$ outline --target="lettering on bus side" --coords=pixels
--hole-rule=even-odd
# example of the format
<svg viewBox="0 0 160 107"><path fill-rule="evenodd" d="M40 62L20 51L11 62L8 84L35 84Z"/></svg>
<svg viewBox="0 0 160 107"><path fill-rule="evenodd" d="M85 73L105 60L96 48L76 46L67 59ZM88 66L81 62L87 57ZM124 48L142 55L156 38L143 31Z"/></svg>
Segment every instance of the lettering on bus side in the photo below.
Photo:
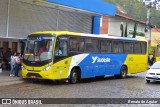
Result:
<svg viewBox="0 0 160 107"><path fill-rule="evenodd" d="M110 58L100 58L96 56L94 58L92 55L92 61L93 59L92 63L99 62L110 62Z"/></svg>
<svg viewBox="0 0 160 107"><path fill-rule="evenodd" d="M133 57L128 57L130 58L127 60L132 61L135 59Z"/></svg>

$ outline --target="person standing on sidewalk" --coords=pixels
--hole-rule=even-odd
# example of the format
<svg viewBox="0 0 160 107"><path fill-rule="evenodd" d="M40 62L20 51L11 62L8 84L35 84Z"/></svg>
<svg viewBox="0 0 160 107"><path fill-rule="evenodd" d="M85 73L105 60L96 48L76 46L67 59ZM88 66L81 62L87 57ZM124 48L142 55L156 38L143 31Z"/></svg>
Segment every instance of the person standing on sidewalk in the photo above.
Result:
<svg viewBox="0 0 160 107"><path fill-rule="evenodd" d="M10 66L11 54L12 53L10 48L7 48L9 49L5 52L4 56L5 54L5 68L6 70L10 70Z"/></svg>
<svg viewBox="0 0 160 107"><path fill-rule="evenodd" d="M20 65L21 61L20 55L21 54L17 53L16 59L15 72L15 77L19 77L18 73L19 74Z"/></svg>
<svg viewBox="0 0 160 107"><path fill-rule="evenodd" d="M0 47L0 68L2 72L3 69L3 48Z"/></svg>
<svg viewBox="0 0 160 107"><path fill-rule="evenodd" d="M13 53L11 54L10 65L10 76L14 76L15 67L16 63L16 51L13 55Z"/></svg>

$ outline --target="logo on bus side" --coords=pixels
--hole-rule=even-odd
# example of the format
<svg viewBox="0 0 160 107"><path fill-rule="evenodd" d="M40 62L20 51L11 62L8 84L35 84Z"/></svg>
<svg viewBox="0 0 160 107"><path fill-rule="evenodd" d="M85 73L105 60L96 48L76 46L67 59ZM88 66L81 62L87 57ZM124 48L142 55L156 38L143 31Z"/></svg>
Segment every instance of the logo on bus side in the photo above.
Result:
<svg viewBox="0 0 160 107"><path fill-rule="evenodd" d="M96 56L97 57L93 57L92 55L92 61L93 59L92 63L99 62L110 62L110 58L100 58Z"/></svg>

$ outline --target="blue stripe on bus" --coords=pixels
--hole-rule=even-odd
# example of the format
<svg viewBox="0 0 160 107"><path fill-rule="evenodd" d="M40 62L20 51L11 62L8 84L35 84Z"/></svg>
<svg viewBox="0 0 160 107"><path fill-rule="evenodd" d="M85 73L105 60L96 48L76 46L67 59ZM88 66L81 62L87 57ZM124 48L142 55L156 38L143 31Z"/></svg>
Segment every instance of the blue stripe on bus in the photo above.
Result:
<svg viewBox="0 0 160 107"><path fill-rule="evenodd" d="M88 55L85 59L80 62L78 66L80 66L81 70L81 77L83 78L87 77L91 77L105 75L111 75L120 74L120 69L121 67L124 63L127 56L127 54L116 54L118 55L112 54L92 54Z"/></svg>

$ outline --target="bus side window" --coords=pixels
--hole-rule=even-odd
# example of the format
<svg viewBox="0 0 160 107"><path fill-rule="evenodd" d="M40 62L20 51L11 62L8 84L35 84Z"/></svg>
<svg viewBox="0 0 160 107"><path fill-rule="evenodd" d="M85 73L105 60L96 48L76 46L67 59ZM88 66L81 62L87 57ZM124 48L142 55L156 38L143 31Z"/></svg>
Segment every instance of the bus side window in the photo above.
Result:
<svg viewBox="0 0 160 107"><path fill-rule="evenodd" d="M128 41L124 43L124 53L132 54L133 52L133 42L130 42Z"/></svg>
<svg viewBox="0 0 160 107"><path fill-rule="evenodd" d="M63 56L67 56L67 41L63 41L62 44L62 54Z"/></svg>
<svg viewBox="0 0 160 107"><path fill-rule="evenodd" d="M146 50L147 44L144 42L142 42L141 45L142 50L142 54L146 54Z"/></svg>
<svg viewBox="0 0 160 107"><path fill-rule="evenodd" d="M58 40L55 48L55 55L58 56L67 56L67 41L63 40L59 40L59 42Z"/></svg>
<svg viewBox="0 0 160 107"><path fill-rule="evenodd" d="M84 51L84 41L80 43L79 46L79 51Z"/></svg>
<svg viewBox="0 0 160 107"><path fill-rule="evenodd" d="M118 41L113 41L113 53L118 53L119 51L118 45Z"/></svg>
<svg viewBox="0 0 160 107"><path fill-rule="evenodd" d="M62 52L60 48L60 44L59 41L57 41L55 49L55 56L61 56L62 54Z"/></svg>
<svg viewBox="0 0 160 107"><path fill-rule="evenodd" d="M98 39L87 38L85 41L85 51L88 52L98 52L99 51L98 46L98 41L99 43Z"/></svg>
<svg viewBox="0 0 160 107"><path fill-rule="evenodd" d="M90 44L86 43L86 50L89 52L93 52L93 46Z"/></svg>
<svg viewBox="0 0 160 107"><path fill-rule="evenodd" d="M123 42L121 41L113 41L113 52L116 53L123 53Z"/></svg>
<svg viewBox="0 0 160 107"><path fill-rule="evenodd" d="M112 41L110 40L101 40L100 42L101 52L105 52L110 53L112 52L112 47L111 49L112 43Z"/></svg>
<svg viewBox="0 0 160 107"><path fill-rule="evenodd" d="M134 53L137 54L141 54L141 46L140 42L135 42L134 47Z"/></svg>
<svg viewBox="0 0 160 107"><path fill-rule="evenodd" d="M76 42L74 41L70 41L70 51L76 51L77 49L76 50L77 46L76 48Z"/></svg>
<svg viewBox="0 0 160 107"><path fill-rule="evenodd" d="M71 37L70 40L70 51L76 51L83 52L84 48L84 42L83 38L73 37Z"/></svg>

